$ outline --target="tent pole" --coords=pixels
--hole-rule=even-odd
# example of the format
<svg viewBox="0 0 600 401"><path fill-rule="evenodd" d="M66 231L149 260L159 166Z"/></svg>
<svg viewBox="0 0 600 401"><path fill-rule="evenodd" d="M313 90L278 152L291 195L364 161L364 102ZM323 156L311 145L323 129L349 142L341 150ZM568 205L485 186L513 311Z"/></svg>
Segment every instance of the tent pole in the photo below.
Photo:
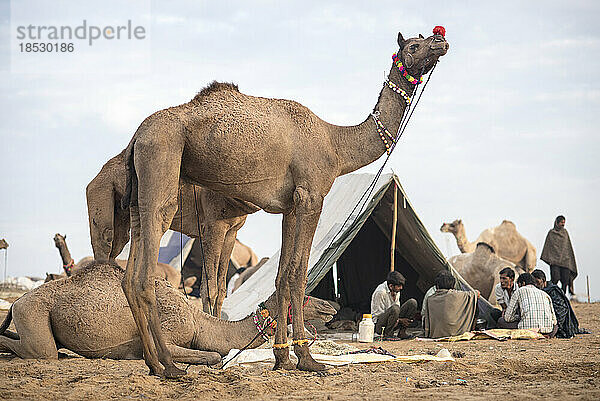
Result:
<svg viewBox="0 0 600 401"><path fill-rule="evenodd" d="M396 237L397 215L397 201L398 193L397 185L394 179L394 194L393 217L393 221L392 228L390 258L390 271L395 271L395 247Z"/></svg>

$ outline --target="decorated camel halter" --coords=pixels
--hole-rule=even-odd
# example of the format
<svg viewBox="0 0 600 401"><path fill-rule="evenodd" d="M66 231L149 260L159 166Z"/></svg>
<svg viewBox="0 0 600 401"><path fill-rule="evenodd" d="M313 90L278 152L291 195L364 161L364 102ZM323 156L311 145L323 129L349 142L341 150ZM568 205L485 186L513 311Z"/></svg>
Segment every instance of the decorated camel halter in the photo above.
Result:
<svg viewBox="0 0 600 401"><path fill-rule="evenodd" d="M277 326L277 321L270 316L269 312L264 303L260 303L256 312L254 313L253 318L254 323L258 331L262 337L265 341L269 341L269 336L274 334ZM270 333L265 332L269 329L271 329Z"/></svg>
<svg viewBox="0 0 600 401"><path fill-rule="evenodd" d="M385 127L379 118L380 114L379 110L371 113L371 115L375 123L379 135L386 148L386 153L389 155L391 151L392 145L396 143L396 138L390 134L390 133ZM423 82L423 76L422 74L418 80L409 74L397 53L392 54L392 59L403 77L411 84L417 86L418 84ZM401 95L405 102L406 106L410 106L412 100L409 94L388 78L383 84L386 85L393 91ZM433 30L433 34L445 37L445 28L442 26L436 26Z"/></svg>
<svg viewBox="0 0 600 401"><path fill-rule="evenodd" d="M72 258L71 260L68 264L64 265L63 264L63 269L64 269L67 276L71 276L72 270L72 269L74 266L74 261Z"/></svg>

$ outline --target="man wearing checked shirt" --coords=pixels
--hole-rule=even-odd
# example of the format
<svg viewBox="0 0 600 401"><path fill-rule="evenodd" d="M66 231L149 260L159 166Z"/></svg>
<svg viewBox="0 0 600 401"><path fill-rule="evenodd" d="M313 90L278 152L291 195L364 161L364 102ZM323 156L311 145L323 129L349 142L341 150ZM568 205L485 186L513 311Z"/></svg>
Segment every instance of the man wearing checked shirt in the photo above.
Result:
<svg viewBox="0 0 600 401"><path fill-rule="evenodd" d="M518 288L511 297L509 304L504 314L504 320L507 322L518 322L518 329L537 329L546 336L552 338L557 333L557 321L550 296L543 291L535 287L533 276L529 273L522 273L517 280Z"/></svg>

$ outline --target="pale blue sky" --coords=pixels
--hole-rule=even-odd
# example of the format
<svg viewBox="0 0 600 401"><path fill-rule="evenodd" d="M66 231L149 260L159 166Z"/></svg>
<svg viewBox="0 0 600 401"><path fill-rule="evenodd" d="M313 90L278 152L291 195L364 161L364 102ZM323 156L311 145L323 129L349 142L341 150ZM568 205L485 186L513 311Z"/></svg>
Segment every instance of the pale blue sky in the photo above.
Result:
<svg viewBox="0 0 600 401"><path fill-rule="evenodd" d="M585 274L591 275L593 296L600 298L600 277L594 259L599 214L596 205L600 197L599 140L596 121L600 100L600 41L597 26L600 3L592 1L418 2L388 1L376 2L336 1L140 2L118 10L104 2L94 5L63 2L31 2L31 21L61 24L84 19L99 24L125 17L145 23L150 35L140 46L150 46L140 60L125 59L104 43L72 57L87 57L89 69L67 73L53 71L44 64L28 64L35 74L10 70L11 6L6 0L0 2L0 237L9 241L9 275L39 275L59 269L61 263L51 237L57 232L64 233L75 260L91 254L84 189L104 162L124 148L142 119L159 109L185 102L213 79L237 82L242 93L298 100L328 122L351 125L363 121L375 103L386 72L390 67L398 30L406 36L429 35L435 25L445 25L451 50L442 59L389 165L400 177L412 203L442 251L449 255L459 252L452 238L438 231L442 222L462 218L471 241L483 230L510 218L541 253L544 237L557 214L565 214L581 272L575 290L585 293ZM239 236L262 256L270 256L279 247L280 216L251 215ZM365 169L376 172L381 160ZM23 18L21 4L12 12Z"/></svg>

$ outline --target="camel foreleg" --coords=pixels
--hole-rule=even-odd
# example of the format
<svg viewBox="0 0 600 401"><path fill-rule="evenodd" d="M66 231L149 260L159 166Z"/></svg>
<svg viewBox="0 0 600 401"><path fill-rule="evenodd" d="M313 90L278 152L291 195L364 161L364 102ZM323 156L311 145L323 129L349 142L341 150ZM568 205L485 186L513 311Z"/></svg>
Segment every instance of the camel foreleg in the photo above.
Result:
<svg viewBox="0 0 600 401"><path fill-rule="evenodd" d="M305 295L308 263L312 242L322 209L323 197L317 193L312 193L299 186L294 193L294 200L296 211L296 228L294 240L294 249L289 262L288 277L291 301L293 336L294 352L298 358L297 368L306 371L324 371L326 366L315 361L310 354L305 336L303 310L302 308Z"/></svg>
<svg viewBox="0 0 600 401"><path fill-rule="evenodd" d="M287 342L287 320L288 308L290 304L290 298L288 274L288 269L290 258L294 245L294 236L296 224L296 216L294 211L283 216L282 231L282 244L278 269L275 286L276 286L276 297L278 306L277 315L277 325L275 335L275 343L273 349L275 360L274 370L282 369L291 370L295 368L289 357L289 348Z"/></svg>
<svg viewBox="0 0 600 401"><path fill-rule="evenodd" d="M216 352L205 351L186 348L175 345L170 344L166 346L169 350L174 361L176 362L199 365L215 365L221 361L221 356Z"/></svg>

